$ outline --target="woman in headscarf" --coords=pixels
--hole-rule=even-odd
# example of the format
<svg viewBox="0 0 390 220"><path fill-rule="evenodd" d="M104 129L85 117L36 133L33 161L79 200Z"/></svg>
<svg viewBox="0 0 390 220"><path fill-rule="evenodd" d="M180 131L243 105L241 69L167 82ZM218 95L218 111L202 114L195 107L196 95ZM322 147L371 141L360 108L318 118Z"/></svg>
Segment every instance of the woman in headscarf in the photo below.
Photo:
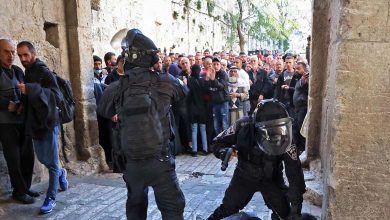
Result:
<svg viewBox="0 0 390 220"><path fill-rule="evenodd" d="M201 67L195 63L191 68L191 72L188 81L188 86L190 90L188 97L188 107L192 132L192 149L191 156L197 156L198 146L197 142L198 132L198 127L201 134L202 146L203 150L201 153L206 156L208 150L207 139L206 127L207 117L207 113L206 104L203 96L207 89L206 87L206 83L204 79L200 78Z"/></svg>

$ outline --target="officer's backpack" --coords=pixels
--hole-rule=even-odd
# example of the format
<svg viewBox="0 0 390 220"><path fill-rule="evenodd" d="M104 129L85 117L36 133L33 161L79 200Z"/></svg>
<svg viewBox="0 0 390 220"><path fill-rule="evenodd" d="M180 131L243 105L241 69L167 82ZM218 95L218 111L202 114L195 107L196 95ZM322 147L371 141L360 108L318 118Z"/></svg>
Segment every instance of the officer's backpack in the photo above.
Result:
<svg viewBox="0 0 390 220"><path fill-rule="evenodd" d="M62 98L60 102L57 107L59 108L60 112L60 116L61 124L64 124L70 122L74 119L75 102L74 100L73 93L70 81L62 78L57 74L53 72L56 78L60 91L62 94Z"/></svg>
<svg viewBox="0 0 390 220"><path fill-rule="evenodd" d="M158 110L157 73L155 73L146 69L135 69L120 79L120 91L115 102L115 107L118 114L118 122L117 127L119 131L118 138L122 152L128 158L136 160L139 159L151 158L161 152L163 141L163 134L162 127Z"/></svg>

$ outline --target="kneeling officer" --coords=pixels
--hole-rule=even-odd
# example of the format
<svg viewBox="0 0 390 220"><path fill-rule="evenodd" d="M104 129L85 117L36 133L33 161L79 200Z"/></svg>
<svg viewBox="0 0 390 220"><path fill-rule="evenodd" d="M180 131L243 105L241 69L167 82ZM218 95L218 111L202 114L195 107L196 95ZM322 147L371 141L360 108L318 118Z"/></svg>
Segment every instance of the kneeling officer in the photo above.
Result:
<svg viewBox="0 0 390 220"><path fill-rule="evenodd" d="M292 120L289 116L283 104L273 99L268 99L260 102L251 117L245 117L239 120L226 130L221 133L215 138L212 146L215 155L219 158L225 153L228 147L235 145L238 152L238 163L231 181L225 193L222 203L208 219L213 220L221 219L236 213L247 205L253 196L255 192L260 191L267 206L273 211L272 215L272 219L285 219L294 220L301 219L301 211L305 186L303 173L297 151L295 145L291 145L292 137ZM279 165L284 161L286 174L289 182L289 186L287 190L280 186L280 185L274 173L279 173Z"/></svg>

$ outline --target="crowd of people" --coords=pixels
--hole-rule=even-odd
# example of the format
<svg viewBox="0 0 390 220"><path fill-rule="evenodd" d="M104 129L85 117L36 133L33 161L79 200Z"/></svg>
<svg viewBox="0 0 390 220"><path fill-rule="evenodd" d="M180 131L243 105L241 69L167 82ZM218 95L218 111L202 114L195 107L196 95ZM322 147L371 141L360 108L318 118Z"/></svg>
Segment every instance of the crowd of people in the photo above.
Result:
<svg viewBox="0 0 390 220"><path fill-rule="evenodd" d="M301 220L315 218L302 212L303 195L305 188L303 173L299 156L305 149L305 140L300 134L300 127L307 110L308 82L309 75L306 62L301 58L292 54L275 54L271 51L252 55L218 52L211 54L209 50L193 55L159 53L155 44L138 29L130 29L123 35L121 56L116 59L115 54L107 53L104 59L107 67L104 71L101 67L102 60L94 56L95 66L95 91L98 102L97 114L106 121L98 127L108 130L106 143L111 143L111 148L105 145L106 155L110 153L113 172L122 172L128 190L126 206L127 219L147 219L148 189L152 186L156 199L156 203L164 220L184 220L185 197L180 188L175 170L175 161L173 155L188 151L192 156L197 157L198 152L203 155L213 152L215 156L223 161L221 169L225 169L230 156L237 155L238 161L231 181L220 204L207 219L217 220L234 215L244 208L256 192L261 192L267 207L272 211L271 219ZM283 169L287 177L289 186L284 183ZM98 97L101 90L105 91Z"/></svg>
<svg viewBox="0 0 390 220"><path fill-rule="evenodd" d="M281 217L294 214L300 214L304 189L304 180L298 157L305 149L305 139L300 132L307 110L309 73L307 61L296 54L281 54L271 50L257 52L253 54L203 51L188 55L176 53L157 53L157 49L153 42L138 30L129 30L129 45L136 45L126 49L118 57L110 51L104 55L104 69L102 59L94 55L94 92L98 106L115 106L102 116L98 111L99 143L104 148L107 164L116 172L123 172L128 189L127 213L128 219L146 218L147 196L147 186L153 186L163 219L182 219L185 203L184 196L179 186L174 168L174 159L171 154L189 153L195 157L212 152L216 153L215 144L242 145L239 155L239 167L248 163L256 170L256 163L264 163L264 170L269 172L265 175L271 182L264 181L263 187L273 187L274 192L282 194L285 187L282 175L281 160L285 162L292 195L282 195L278 198L265 198L267 205ZM32 204L40 194L30 189L34 162L34 152L40 162L48 168L49 180L46 198L40 209L40 213L50 213L55 206L58 189L66 190L68 185L66 169L60 167L58 149L59 127L61 123L59 104L63 98L55 75L37 56L37 52L32 42L22 41L15 46L9 39L0 39L0 137L13 189L12 198L26 204ZM236 198L229 203L224 202L208 219L220 219L238 211ZM117 136L122 140L122 153L126 158L123 168L118 166L113 149ZM225 198L235 198L234 193L243 190L239 174L235 174L234 181L239 181L238 185L232 184L225 194ZM127 88L127 98L121 101L134 106L119 105L115 100L108 100L110 93L124 95ZM239 136L239 131L251 138L267 136L266 140L243 143L248 140ZM152 131L147 129L155 129L155 140L136 137ZM246 190L249 198L259 187L255 184ZM25 71L13 64L17 53ZM263 122L280 120L284 123L267 127ZM146 117L138 128L133 123L137 117ZM119 118L123 121L119 136L115 132ZM267 146L281 148L280 152L268 153ZM259 146L261 155L252 152L254 143ZM127 85L123 87L117 83L122 77ZM144 101L146 108L139 107L137 101ZM148 104L149 98L155 99L156 105ZM266 157L275 160L268 167ZM244 207L249 200L245 199L238 204ZM150 116L158 119L154 125L150 120ZM292 122L292 146L289 129ZM251 129L264 136L252 135ZM148 114L140 110L157 110ZM147 87L134 84L138 80L140 84L146 83ZM140 140L147 140L141 144L132 144ZM278 127L276 134L272 134L274 127ZM292 207L284 201L289 199ZM262 188L261 193L270 191ZM118 109L126 113L121 115ZM279 109L279 113L272 112Z"/></svg>
<svg viewBox="0 0 390 220"><path fill-rule="evenodd" d="M188 94L185 99L172 105L172 116L174 120L173 128L175 137L171 145L171 150L174 155L188 152L193 156L209 154L209 146L213 138L240 118L250 115L256 107L258 102L266 99L275 98L284 104L293 120L294 142L302 153L305 149L305 140L300 131L307 110L308 90L308 64L306 59L294 54L283 54L270 50L264 50L248 55L243 52L238 54L231 51L227 53L223 51L211 53L208 49L203 52L188 55L176 53L159 53L159 61L150 69L161 74L169 74L180 80L188 89ZM104 55L105 68L101 68L103 61L98 56L94 56L94 76L95 96L98 103L104 88L124 75L123 64L123 56L116 57L114 53L109 52ZM108 164L112 163L111 147L112 139L111 129L116 119L108 120L98 115L100 143L105 150Z"/></svg>

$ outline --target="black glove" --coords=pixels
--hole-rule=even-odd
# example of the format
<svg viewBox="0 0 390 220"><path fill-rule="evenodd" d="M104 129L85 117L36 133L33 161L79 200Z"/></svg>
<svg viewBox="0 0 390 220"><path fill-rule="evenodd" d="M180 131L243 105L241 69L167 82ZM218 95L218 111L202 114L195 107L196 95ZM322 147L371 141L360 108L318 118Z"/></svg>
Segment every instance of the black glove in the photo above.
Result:
<svg viewBox="0 0 390 220"><path fill-rule="evenodd" d="M287 220L301 220L302 218L301 214L302 204L298 204L296 205L292 205L290 209L289 216L288 214Z"/></svg>
<svg viewBox="0 0 390 220"><path fill-rule="evenodd" d="M308 213L302 213L301 218L303 220L316 220L318 219L314 216Z"/></svg>
<svg viewBox="0 0 390 220"><path fill-rule="evenodd" d="M225 149L227 147L223 144L217 143L212 143L209 148L212 153L213 151L214 156L219 159L220 159L220 156L221 150Z"/></svg>
<svg viewBox="0 0 390 220"><path fill-rule="evenodd" d="M290 213L287 218L287 220L302 220L301 215L299 214L294 214Z"/></svg>

